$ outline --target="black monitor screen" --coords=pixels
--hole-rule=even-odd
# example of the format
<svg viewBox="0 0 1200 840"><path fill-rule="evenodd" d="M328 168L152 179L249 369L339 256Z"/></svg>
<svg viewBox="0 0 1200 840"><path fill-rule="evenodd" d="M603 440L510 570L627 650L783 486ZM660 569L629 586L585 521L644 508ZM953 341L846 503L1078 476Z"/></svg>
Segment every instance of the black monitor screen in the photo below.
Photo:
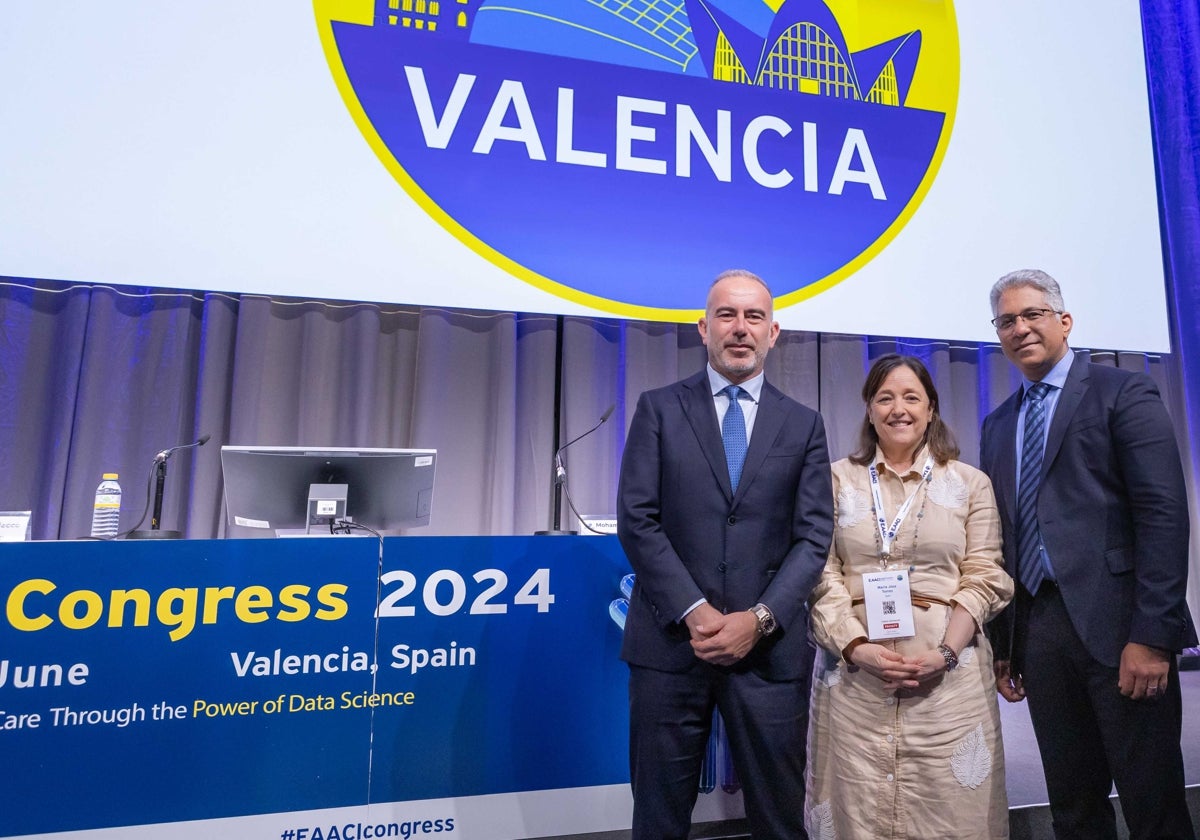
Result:
<svg viewBox="0 0 1200 840"><path fill-rule="evenodd" d="M267 537L304 533L309 523L309 493L311 485L346 485L345 515L355 522L383 533L429 524L437 450L243 446L223 446L221 453L229 537Z"/></svg>

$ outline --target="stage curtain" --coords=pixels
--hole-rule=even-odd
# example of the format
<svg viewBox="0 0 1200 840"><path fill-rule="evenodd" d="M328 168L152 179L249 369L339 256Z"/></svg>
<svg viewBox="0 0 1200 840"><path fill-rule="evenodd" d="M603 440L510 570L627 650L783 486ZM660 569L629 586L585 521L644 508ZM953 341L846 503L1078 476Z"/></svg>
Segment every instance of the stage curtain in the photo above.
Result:
<svg viewBox="0 0 1200 840"><path fill-rule="evenodd" d="M1200 5L1193 2L1170 3L1142 0L1142 11L1161 224L1171 326L1172 357L1168 367L1170 400L1187 468L1192 515L1189 601L1194 616L1200 615L1200 468L1200 177Z"/></svg>

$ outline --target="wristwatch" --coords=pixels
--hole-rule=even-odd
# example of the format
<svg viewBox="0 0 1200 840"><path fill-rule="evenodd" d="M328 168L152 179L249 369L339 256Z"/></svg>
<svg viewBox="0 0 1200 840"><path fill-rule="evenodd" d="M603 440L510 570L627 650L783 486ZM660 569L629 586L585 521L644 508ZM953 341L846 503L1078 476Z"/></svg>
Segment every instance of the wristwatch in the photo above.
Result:
<svg viewBox="0 0 1200 840"><path fill-rule="evenodd" d="M757 620L760 633L765 637L770 635L776 631L777 627L777 623L769 608L762 603L758 603L753 607L750 610Z"/></svg>
<svg viewBox="0 0 1200 840"><path fill-rule="evenodd" d="M953 670L959 665L959 659L957 655L949 646L943 643L939 645L937 649L944 659L947 671Z"/></svg>

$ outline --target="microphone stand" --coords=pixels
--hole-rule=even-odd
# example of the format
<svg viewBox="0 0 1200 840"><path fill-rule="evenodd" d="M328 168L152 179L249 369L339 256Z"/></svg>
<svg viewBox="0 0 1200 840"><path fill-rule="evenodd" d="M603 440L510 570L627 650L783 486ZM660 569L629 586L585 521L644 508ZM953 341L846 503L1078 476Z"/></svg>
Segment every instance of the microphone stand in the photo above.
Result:
<svg viewBox="0 0 1200 840"><path fill-rule="evenodd" d="M159 531L160 527L167 463L166 457L161 459L156 458L156 465L155 469L156 479L155 494L151 519L151 530ZM163 538L179 538L177 537L166 537L166 534L175 532L163 532Z"/></svg>
<svg viewBox="0 0 1200 840"><path fill-rule="evenodd" d="M554 404L552 433L553 437L552 443L555 453L553 461L554 473L550 502L551 528L547 531L535 531L535 535L566 535L570 533L560 530L560 522L562 495L561 480L561 463L558 457L563 448L560 444L561 424L562 387L564 352L565 317L561 314L556 316L555 338Z"/></svg>
<svg viewBox="0 0 1200 840"><path fill-rule="evenodd" d="M167 469L167 460L175 451L204 445L210 439L210 435L206 434L193 443L174 447L159 452L155 458L155 489L150 530L135 530L129 533L127 539L182 539L182 533L177 530L164 530L160 528L162 513L165 480Z"/></svg>
<svg viewBox="0 0 1200 840"><path fill-rule="evenodd" d="M603 414L595 425L583 433L569 441L556 451L554 457L555 474L553 483L552 504L552 526L550 530L543 530L535 531L535 535L550 535L554 536L577 535L578 531L561 529L561 500L565 485L567 474L562 459L563 452L570 446L588 436L597 430L609 419L616 407L615 402ZM593 529L583 523L589 530ZM570 498L568 493L567 498L570 504Z"/></svg>

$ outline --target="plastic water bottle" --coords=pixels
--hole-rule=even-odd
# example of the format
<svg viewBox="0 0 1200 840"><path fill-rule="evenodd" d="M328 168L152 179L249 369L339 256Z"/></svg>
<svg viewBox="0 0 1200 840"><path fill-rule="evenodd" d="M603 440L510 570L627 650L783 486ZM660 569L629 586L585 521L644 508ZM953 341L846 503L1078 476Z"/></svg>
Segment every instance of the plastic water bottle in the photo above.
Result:
<svg viewBox="0 0 1200 840"><path fill-rule="evenodd" d="M119 524L121 497L122 492L118 480L118 473L104 473L102 481L96 490L91 531L91 536L97 538L110 538L116 536L119 532Z"/></svg>

